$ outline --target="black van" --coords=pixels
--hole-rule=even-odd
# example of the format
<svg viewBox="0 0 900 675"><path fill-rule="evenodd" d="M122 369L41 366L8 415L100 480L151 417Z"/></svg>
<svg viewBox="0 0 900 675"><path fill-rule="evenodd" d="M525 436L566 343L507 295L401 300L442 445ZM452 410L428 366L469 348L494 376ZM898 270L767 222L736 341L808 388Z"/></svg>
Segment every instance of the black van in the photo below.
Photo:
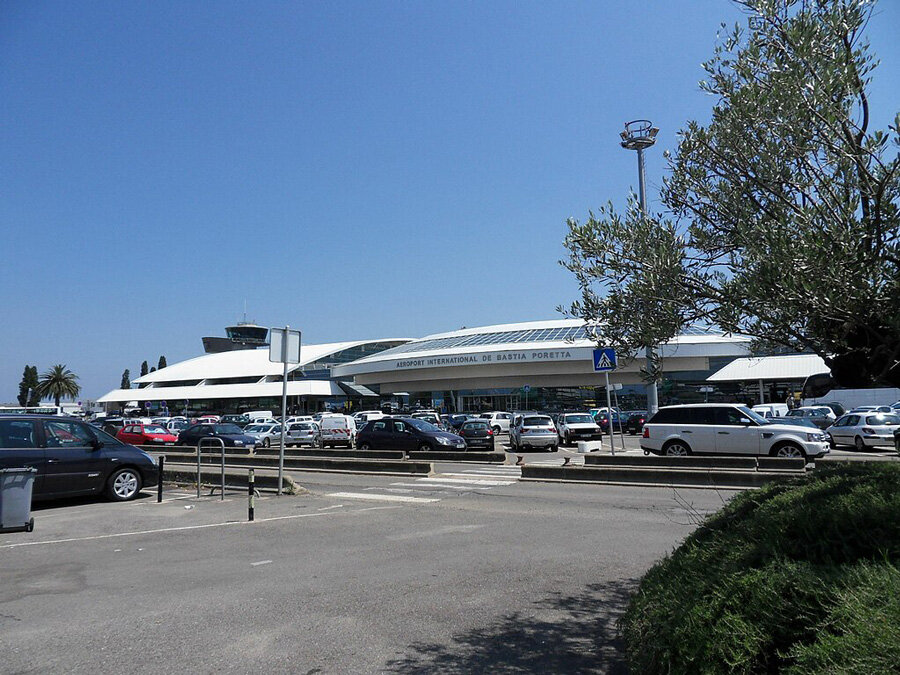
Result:
<svg viewBox="0 0 900 675"><path fill-rule="evenodd" d="M151 455L133 446L125 444L103 431L81 421L66 417L39 415L1 415L0 420L0 468L35 467L37 471L32 493L35 500L69 497L104 493L115 502L134 499L142 488L156 485L159 478L158 465Z"/></svg>

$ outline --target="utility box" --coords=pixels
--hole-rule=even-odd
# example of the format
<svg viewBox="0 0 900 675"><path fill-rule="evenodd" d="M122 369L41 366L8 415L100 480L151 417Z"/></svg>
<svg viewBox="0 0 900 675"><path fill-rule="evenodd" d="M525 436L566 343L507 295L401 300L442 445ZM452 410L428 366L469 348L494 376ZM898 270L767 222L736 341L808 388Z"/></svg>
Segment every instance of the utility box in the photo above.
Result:
<svg viewBox="0 0 900 675"><path fill-rule="evenodd" d="M33 468L10 468L0 470L0 533L26 531L30 533L33 529L34 521L30 514L31 506L33 485L37 470Z"/></svg>

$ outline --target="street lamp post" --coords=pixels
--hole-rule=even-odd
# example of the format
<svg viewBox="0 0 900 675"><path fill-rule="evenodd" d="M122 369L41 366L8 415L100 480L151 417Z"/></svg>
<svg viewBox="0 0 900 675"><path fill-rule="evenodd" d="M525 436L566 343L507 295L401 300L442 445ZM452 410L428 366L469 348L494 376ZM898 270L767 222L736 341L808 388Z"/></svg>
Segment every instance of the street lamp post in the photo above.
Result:
<svg viewBox="0 0 900 675"><path fill-rule="evenodd" d="M639 180L639 200L642 217L647 218L644 170L644 160L643 151L655 144L655 140L659 129L652 126L650 120L636 120L626 123L624 131L620 133L622 148L637 151ZM654 378L646 387L648 415L653 415L658 409L658 400L656 380ZM654 364L655 358L655 345L646 345L646 362L648 372L655 374Z"/></svg>

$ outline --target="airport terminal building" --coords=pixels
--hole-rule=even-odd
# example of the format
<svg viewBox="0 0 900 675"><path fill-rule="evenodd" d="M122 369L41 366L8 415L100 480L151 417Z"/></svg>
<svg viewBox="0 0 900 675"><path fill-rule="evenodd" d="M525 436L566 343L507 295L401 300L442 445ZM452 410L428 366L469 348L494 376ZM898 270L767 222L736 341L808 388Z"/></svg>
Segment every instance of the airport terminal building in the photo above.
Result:
<svg viewBox="0 0 900 675"><path fill-rule="evenodd" d="M395 338L301 346L301 363L290 366L288 374L289 409L297 413L336 409L358 410L388 403L456 411L535 409L556 410L591 407L605 401L604 376L593 371L592 351L596 346L580 320L563 319L470 328L413 339ZM113 390L98 400L110 409L130 404L156 411L233 413L280 409L283 365L269 361L264 327L243 324L227 328L228 338L203 338L207 354L171 365L136 379L137 388ZM750 354L750 338L693 328L659 347L665 380L660 384L660 403L702 401L707 378L732 361ZM622 408L646 407L645 388L640 371L643 359L621 364L609 379L624 386L616 393Z"/></svg>

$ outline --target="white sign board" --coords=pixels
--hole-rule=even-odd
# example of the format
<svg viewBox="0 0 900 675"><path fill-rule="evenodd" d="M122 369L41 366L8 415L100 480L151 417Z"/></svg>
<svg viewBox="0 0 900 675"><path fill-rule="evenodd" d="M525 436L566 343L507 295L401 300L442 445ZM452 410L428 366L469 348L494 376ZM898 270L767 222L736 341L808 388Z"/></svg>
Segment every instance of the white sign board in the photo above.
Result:
<svg viewBox="0 0 900 675"><path fill-rule="evenodd" d="M269 358L270 362L296 364L300 362L301 339L301 332L284 328L269 328L270 343Z"/></svg>

